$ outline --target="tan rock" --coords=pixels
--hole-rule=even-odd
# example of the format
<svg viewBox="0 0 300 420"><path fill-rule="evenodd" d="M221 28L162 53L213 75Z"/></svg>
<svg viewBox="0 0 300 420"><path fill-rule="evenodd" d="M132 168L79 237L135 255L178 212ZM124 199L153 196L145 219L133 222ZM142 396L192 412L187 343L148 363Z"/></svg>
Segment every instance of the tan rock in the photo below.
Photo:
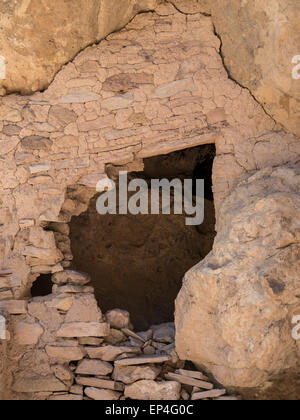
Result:
<svg viewBox="0 0 300 420"><path fill-rule="evenodd" d="M141 353L140 347L132 347L120 346L122 347L113 346L107 345L109 346L105 346L96 348L90 347L91 348L86 348L88 355L91 359L100 359L106 361L112 361L116 360L118 356L124 353L130 354L130 353L134 354L138 354Z"/></svg>
<svg viewBox="0 0 300 420"><path fill-rule="evenodd" d="M72 270L64 270L53 275L52 278L53 283L60 285L66 284L68 283L80 286L84 286L92 280L88 274Z"/></svg>
<svg viewBox="0 0 300 420"><path fill-rule="evenodd" d="M118 309L114 309L109 311L105 314L107 321L110 324L112 328L121 329L125 328L129 328L130 322L130 315L127 311Z"/></svg>
<svg viewBox="0 0 300 420"><path fill-rule="evenodd" d="M102 390L97 388L89 387L84 390L85 395L94 400L100 400L98 401L105 400L119 400L121 393L114 391L103 389Z"/></svg>
<svg viewBox="0 0 300 420"><path fill-rule="evenodd" d="M46 304L49 308L53 308L63 312L68 312L71 307L73 303L73 298L71 297L65 297L61 298L55 298L50 301L51 302L46 302Z"/></svg>
<svg viewBox="0 0 300 420"><path fill-rule="evenodd" d="M27 302L23 300L9 300L1 302L0 303L0 310L5 310L3 311L10 313L8 314L15 315L26 314L27 312Z"/></svg>
<svg viewBox="0 0 300 420"><path fill-rule="evenodd" d="M110 374L113 370L113 368L111 364L110 363L98 360L89 360L85 359L79 363L77 368L76 370L76 374L83 375L90 375L97 376L106 375Z"/></svg>
<svg viewBox="0 0 300 420"><path fill-rule="evenodd" d="M20 91L26 93L44 89L50 82L59 69L85 47L102 39L110 33L121 28L131 20L133 16L141 11L152 10L156 6L157 0L123 0L120 4L119 0L80 0L75 9L69 2L49 5L47 11L38 0L32 0L15 3L9 6L5 3L1 4L0 10L1 20L1 29L0 36L3 41L1 53L6 62L6 79L1 81L0 88L10 92ZM76 70L73 75L76 77Z"/></svg>
<svg viewBox="0 0 300 420"><path fill-rule="evenodd" d="M80 337L79 340L79 344L82 345L95 346L99 346L103 343L104 339L92 337Z"/></svg>
<svg viewBox="0 0 300 420"><path fill-rule="evenodd" d="M299 136L300 132L299 120L300 116L300 88L299 81L293 78L292 73L297 63L291 60L299 54L299 29L300 11L296 3L285 0L271 0L267 2L258 2L254 4L251 0L245 0L241 6L240 0L218 0L210 3L210 9L217 33L221 36L224 61L232 78L249 89L256 98L275 119L289 130Z"/></svg>
<svg viewBox="0 0 300 420"><path fill-rule="evenodd" d="M286 167L268 168L257 172L241 183L224 203L220 211L219 228L212 253L203 261L187 273L182 289L176 301L176 349L181 359L188 359L212 372L218 381L228 387L257 387L271 380L275 373L296 369L298 361L296 342L292 339L289 311L291 307L297 307L298 301L296 296L299 289L299 230L300 186L299 167L290 165Z"/></svg>
<svg viewBox="0 0 300 420"><path fill-rule="evenodd" d="M148 366L115 366L113 373L113 379L116 381L122 382L125 384L131 384L140 380L155 380L161 372L161 368L157 366Z"/></svg>
<svg viewBox="0 0 300 420"><path fill-rule="evenodd" d="M104 379L95 378L91 377L82 377L78 376L77 378L76 376L76 383L85 386L103 389L108 389L116 391L123 391L124 389L124 385L120 383Z"/></svg>
<svg viewBox="0 0 300 420"><path fill-rule="evenodd" d="M70 386L73 384L74 380L74 375L72 371L66 366L61 365L57 364L58 365L51 366L51 369L57 378L67 385Z"/></svg>
<svg viewBox="0 0 300 420"><path fill-rule="evenodd" d="M126 341L127 338L123 332L119 330L112 328L110 330L110 334L106 337L105 338L105 342L106 342L113 345L119 344L125 341Z"/></svg>
<svg viewBox="0 0 300 420"><path fill-rule="evenodd" d="M81 348L72 346L72 347L47 346L46 346L46 351L48 355L51 359L59 360L65 362L77 361L82 360L85 354Z"/></svg>
<svg viewBox="0 0 300 420"><path fill-rule="evenodd" d="M73 338L74 337L85 337L89 336L94 337L104 337L109 334L109 325L105 323L87 322L89 323L79 322L75 322L73 323L68 323L63 325L57 333L57 337Z"/></svg>
<svg viewBox="0 0 300 420"><path fill-rule="evenodd" d="M49 392L56 392L67 391L67 386L60 381L53 375L49 375L44 377L40 376L32 377L17 377L14 382L12 387L13 391L21 393Z"/></svg>
<svg viewBox="0 0 300 420"><path fill-rule="evenodd" d="M72 306L68 312L65 319L65 323L80 322L102 322L102 314L99 308L96 300L94 295L90 294L85 294L85 295L77 297L73 300Z"/></svg>
<svg viewBox="0 0 300 420"><path fill-rule="evenodd" d="M179 383L170 381L166 382L157 382L149 380L143 380L135 383L131 385L126 386L125 391L125 397L135 400L180 400L180 395L181 387Z"/></svg>
<svg viewBox="0 0 300 420"><path fill-rule="evenodd" d="M40 324L30 324L26 322L20 321L15 325L14 330L14 337L17 343L24 346L29 345L36 345L44 331Z"/></svg>

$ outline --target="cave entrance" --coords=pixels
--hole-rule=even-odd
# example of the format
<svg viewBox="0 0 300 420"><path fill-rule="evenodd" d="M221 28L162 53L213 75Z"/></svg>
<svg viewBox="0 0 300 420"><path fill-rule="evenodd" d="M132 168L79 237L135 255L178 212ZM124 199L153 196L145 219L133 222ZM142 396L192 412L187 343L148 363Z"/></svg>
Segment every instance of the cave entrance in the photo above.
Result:
<svg viewBox="0 0 300 420"><path fill-rule="evenodd" d="M148 182L152 179L205 179L205 220L201 226L186 226L185 219L187 215L98 215L96 208L96 202L99 194L92 198L87 211L79 216L72 218L70 225L70 234L73 259L72 268L90 274L100 308L104 311L115 308L125 309L130 312L133 325L137 329L146 329L151 325L174 321L174 302L182 284L182 280L186 271L200 261L211 251L215 235L215 214L212 187L212 168L215 151L215 145L206 145L155 157L144 159L144 172L130 173L131 178L142 178ZM111 166L107 171L113 179L121 168Z"/></svg>

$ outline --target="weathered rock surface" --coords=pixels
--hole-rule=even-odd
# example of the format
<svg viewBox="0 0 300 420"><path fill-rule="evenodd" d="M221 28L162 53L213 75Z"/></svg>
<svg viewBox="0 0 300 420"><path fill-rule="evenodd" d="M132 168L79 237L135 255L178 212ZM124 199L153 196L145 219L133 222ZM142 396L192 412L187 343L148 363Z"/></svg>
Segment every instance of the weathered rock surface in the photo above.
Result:
<svg viewBox="0 0 300 420"><path fill-rule="evenodd" d="M192 361L209 369L220 383L226 386L237 387L258 387L263 385L275 375L290 369L296 369L299 358L299 349L292 335L292 325L291 320L295 310L299 310L300 230L299 214L300 208L300 167L291 165L259 171L240 184L225 202L221 209L218 233L213 250L206 259L187 273L183 286L176 303L177 351L180 357Z"/></svg>
<svg viewBox="0 0 300 420"><path fill-rule="evenodd" d="M285 0L274 0L266 2L254 2L247 0L241 5L240 1L218 0L212 7L213 18L217 31L220 35L223 43L222 48L225 64L234 80L238 81L242 85L249 88L252 93L274 119L282 124L289 130L299 136L300 132L300 87L299 80L292 77L292 72L298 62L292 63L292 59L299 54L300 37L299 32L300 11L296 3Z"/></svg>
<svg viewBox="0 0 300 420"><path fill-rule="evenodd" d="M130 385L125 388L125 397L136 400L179 400L181 387L178 382L166 381L158 382L146 380L142 380Z"/></svg>
<svg viewBox="0 0 300 420"><path fill-rule="evenodd" d="M46 5L38 0L18 0L12 3L5 1L0 4L0 26L1 54L6 62L6 80L0 80L0 93L16 91L27 93L43 89L49 84L59 69L85 47L102 39L110 33L123 27L140 11L152 10L159 0L97 0L78 0L75 8L72 2L66 0Z"/></svg>
<svg viewBox="0 0 300 420"><path fill-rule="evenodd" d="M89 275L87 274L72 270L64 270L53 275L52 278L53 283L60 285L67 284L67 283L76 285L81 286L83 286L89 283L91 279Z"/></svg>
<svg viewBox="0 0 300 420"><path fill-rule="evenodd" d="M300 136L300 80L292 77L292 73L299 75L299 67L296 68L300 61L299 57L300 33L299 29L300 11L297 4L288 0L273 0L266 2L254 2L250 0L241 1L237 0L169 0L184 13L210 13L217 32L222 41L222 53L226 67L233 79L243 86L248 88L258 101L263 105L265 109L274 119L296 135Z"/></svg>
<svg viewBox="0 0 300 420"><path fill-rule="evenodd" d="M118 309L114 309L107 312L106 315L107 322L109 322L112 328L120 329L124 328L128 328L130 324L130 315L128 311Z"/></svg>
<svg viewBox="0 0 300 420"><path fill-rule="evenodd" d="M121 394L118 392L110 390L94 388L93 387L89 387L85 389L85 395L94 400L117 400L120 398Z"/></svg>
<svg viewBox="0 0 300 420"><path fill-rule="evenodd" d="M112 372L113 368L111 364L107 362L105 362L98 360L88 360L86 359L79 363L78 368L77 366L76 372L77 374L88 375L106 375Z"/></svg>
<svg viewBox="0 0 300 420"><path fill-rule="evenodd" d="M157 366L116 366L113 372L113 377L115 381L119 381L125 384L131 384L140 380L155 380L160 373L161 372L161 368Z"/></svg>

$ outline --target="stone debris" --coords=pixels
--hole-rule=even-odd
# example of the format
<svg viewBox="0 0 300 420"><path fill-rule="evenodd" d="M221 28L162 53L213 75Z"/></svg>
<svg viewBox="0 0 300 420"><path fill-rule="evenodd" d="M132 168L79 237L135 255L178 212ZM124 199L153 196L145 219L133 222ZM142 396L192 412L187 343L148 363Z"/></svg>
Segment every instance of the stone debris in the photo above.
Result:
<svg viewBox="0 0 300 420"><path fill-rule="evenodd" d="M53 274L55 283L64 284L69 292L54 294L41 298L34 298L29 302L14 306L14 301L7 301L6 305L13 311L20 312L22 319L15 321L13 331L19 344L33 348L32 353L26 356L24 361L25 365L14 375L13 392L30 395L35 399L62 400L121 400L125 399L144 400L183 400L218 399L222 398L237 399L227 395L225 390L215 388L213 382L202 372L191 369L189 364L179 359L175 349L175 328L173 323L152 326L149 330L137 333L133 332L129 312L116 309L107 312L104 317L93 296L88 292L75 293L69 288L79 279L88 279L86 275L67 269L65 273ZM90 322L65 322L80 317ZM71 304L59 305L59 301L71 300ZM103 322L95 322L96 318Z"/></svg>

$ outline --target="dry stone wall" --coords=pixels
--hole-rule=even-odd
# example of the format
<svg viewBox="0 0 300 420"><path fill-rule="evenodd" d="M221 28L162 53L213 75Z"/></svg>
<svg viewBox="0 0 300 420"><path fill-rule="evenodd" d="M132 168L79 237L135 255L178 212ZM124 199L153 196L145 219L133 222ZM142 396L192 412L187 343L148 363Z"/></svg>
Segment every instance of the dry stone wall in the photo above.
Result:
<svg viewBox="0 0 300 420"><path fill-rule="evenodd" d="M7 376L7 382L10 386L11 392L6 392L6 398L14 400L109 400L135 399L140 400L218 399L236 399L236 396L226 396L226 390L218 387L200 371L190 368L186 370L184 361L179 360L175 348L175 333L174 322L151 327L149 330L137 334L133 331L130 319L130 315L127 311L115 309L103 314L98 306L93 293L93 288L86 284L91 280L87 274L67 270L53 275L53 293L47 297L30 299L26 303L26 309L22 315L14 315L12 321L12 343L9 350L9 356L16 362Z"/></svg>
<svg viewBox="0 0 300 420"><path fill-rule="evenodd" d="M215 201L218 218L221 204L242 178L247 178L249 172L290 162L299 162L300 152L299 138L288 134L269 117L247 91L230 80L220 57L220 40L215 36L211 18L198 13L182 14L169 4L159 6L154 13L138 15L125 29L109 36L99 44L87 48L60 72L46 91L29 96L11 95L0 99L0 265L3 275L0 286L0 302L12 316L23 314L28 335L23 337L20 346L34 339L33 347L43 336L44 327L36 325L35 318L52 310L43 302L34 302L33 306L45 308L41 315L38 310L28 318L21 299L28 295L32 283L40 273L60 273L73 257L57 246L57 240L68 237L68 222L71 216L85 210L89 199L94 194L97 181L105 176L105 164L128 165L140 164L143 158L208 143L216 143L217 151L213 173ZM51 335L61 327L61 317L58 313ZM39 355L42 370L45 353ZM30 363L31 351L23 363ZM46 367L43 375L51 374Z"/></svg>

